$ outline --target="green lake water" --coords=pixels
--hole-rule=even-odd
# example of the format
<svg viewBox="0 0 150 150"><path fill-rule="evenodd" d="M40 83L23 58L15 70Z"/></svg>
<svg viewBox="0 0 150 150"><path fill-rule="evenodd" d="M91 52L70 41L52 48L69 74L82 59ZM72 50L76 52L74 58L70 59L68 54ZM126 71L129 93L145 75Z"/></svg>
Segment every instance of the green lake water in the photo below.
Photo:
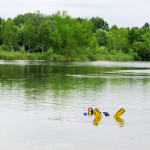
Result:
<svg viewBox="0 0 150 150"><path fill-rule="evenodd" d="M36 61L1 61L0 62L0 150L85 150L97 149L110 150L149 150L150 128L150 62L111 62L107 61L79 62ZM102 114L102 119L98 122L93 122L95 118L94 116L84 116L83 113L87 111L88 107L97 108L102 112L109 112L110 116L108 118ZM126 112L117 120L113 118L114 113L121 108L125 108Z"/></svg>

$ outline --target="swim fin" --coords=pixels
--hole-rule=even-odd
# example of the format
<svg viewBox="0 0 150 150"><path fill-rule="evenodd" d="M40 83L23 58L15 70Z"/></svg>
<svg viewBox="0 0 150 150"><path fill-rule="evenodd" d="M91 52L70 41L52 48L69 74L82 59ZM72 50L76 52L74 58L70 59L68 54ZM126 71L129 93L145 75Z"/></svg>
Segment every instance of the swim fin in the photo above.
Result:
<svg viewBox="0 0 150 150"><path fill-rule="evenodd" d="M95 110L94 108L93 114L97 117L103 118L102 117L101 112L96 108Z"/></svg>
<svg viewBox="0 0 150 150"><path fill-rule="evenodd" d="M126 111L124 110L126 109L122 108L120 109L114 114L114 118L119 117Z"/></svg>

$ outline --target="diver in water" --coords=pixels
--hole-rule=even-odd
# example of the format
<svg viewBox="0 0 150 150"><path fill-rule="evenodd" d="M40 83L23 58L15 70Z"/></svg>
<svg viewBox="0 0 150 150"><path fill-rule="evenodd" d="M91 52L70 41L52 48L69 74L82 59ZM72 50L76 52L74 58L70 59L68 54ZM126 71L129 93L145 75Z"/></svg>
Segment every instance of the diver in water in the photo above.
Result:
<svg viewBox="0 0 150 150"><path fill-rule="evenodd" d="M85 112L84 114L83 112L84 116L89 115L90 116L94 114L95 118L93 121L93 125L99 125L99 123L102 118L102 113L106 116L109 117L110 116L108 112L101 112L96 108L93 110L93 108L89 107L88 109L88 113ZM120 109L115 113L113 117L114 117L117 122L119 122L119 123L121 127L124 123L123 119L120 118L121 115L124 114L125 110L126 109L122 108Z"/></svg>
<svg viewBox="0 0 150 150"><path fill-rule="evenodd" d="M88 115L93 115L93 108L89 107L88 110ZM104 112L102 113L106 116L110 116L108 112ZM97 110L99 111L98 108ZM99 113L101 113L100 111Z"/></svg>

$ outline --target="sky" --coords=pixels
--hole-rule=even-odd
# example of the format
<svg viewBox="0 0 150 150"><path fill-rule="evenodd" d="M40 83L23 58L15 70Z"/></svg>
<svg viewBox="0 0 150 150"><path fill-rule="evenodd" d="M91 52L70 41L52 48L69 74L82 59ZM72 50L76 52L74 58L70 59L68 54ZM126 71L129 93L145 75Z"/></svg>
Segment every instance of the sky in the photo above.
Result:
<svg viewBox="0 0 150 150"><path fill-rule="evenodd" d="M38 10L42 13L48 15L50 15L54 13L59 10L67 10L69 15L73 17L82 17L84 18L99 17L103 18L109 25L110 27L115 24L119 27L139 27L143 26L146 22L150 22L150 0L0 0L0 17L5 19L9 18L13 18L17 16L18 14L22 14L30 12L34 13L37 9Z"/></svg>

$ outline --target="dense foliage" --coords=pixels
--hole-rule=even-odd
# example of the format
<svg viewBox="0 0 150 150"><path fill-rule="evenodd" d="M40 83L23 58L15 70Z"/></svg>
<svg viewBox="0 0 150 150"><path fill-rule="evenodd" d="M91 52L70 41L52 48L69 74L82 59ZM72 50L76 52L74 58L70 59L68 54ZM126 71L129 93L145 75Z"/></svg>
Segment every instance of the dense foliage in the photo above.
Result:
<svg viewBox="0 0 150 150"><path fill-rule="evenodd" d="M145 23L141 28L136 27L128 28L119 28L114 24L110 29L107 22L103 19L99 17L92 17L91 19L83 18L73 18L65 11L60 12L60 11L48 16L40 13L38 10L36 13L27 13L23 15L19 15L12 19L8 18L7 20L0 18L0 51L12 53L13 52L20 52L38 53L49 55L59 55L67 57L87 56L91 60L95 60L101 58L98 56L107 55L111 55L118 54L120 55L125 54L129 55L130 53L134 58L134 60L150 60L150 27L149 23Z"/></svg>

